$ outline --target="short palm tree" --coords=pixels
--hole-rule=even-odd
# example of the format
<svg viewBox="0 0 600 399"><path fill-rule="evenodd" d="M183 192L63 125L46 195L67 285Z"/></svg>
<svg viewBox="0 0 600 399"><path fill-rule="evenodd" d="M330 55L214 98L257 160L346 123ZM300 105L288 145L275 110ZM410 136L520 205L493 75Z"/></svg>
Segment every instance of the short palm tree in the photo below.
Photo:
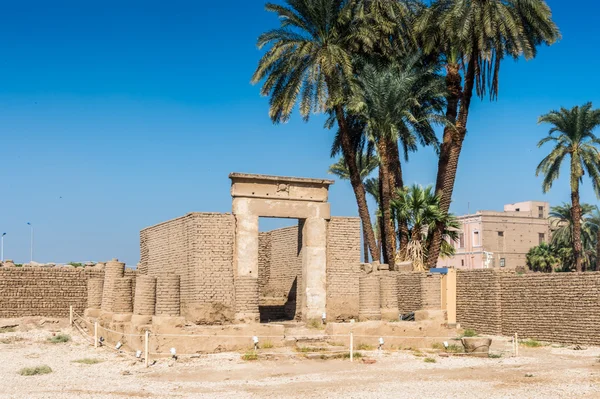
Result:
<svg viewBox="0 0 600 399"><path fill-rule="evenodd" d="M573 227L573 251L576 271L583 272L583 252L581 234L582 207L580 203L579 187L586 171L590 178L596 195L600 199L600 153L596 147L600 141L592 132L600 125L600 110L594 110L591 103L587 103L580 107L576 106L571 109L562 108L539 117L539 123L548 123L554 126L549 130L549 135L538 143L538 148L549 142L554 144L552 151L539 164L536 171L536 176L543 175L544 177L542 186L544 194L550 190L554 181L559 178L560 169L565 159L569 157L571 200L572 206L571 210Z"/></svg>
<svg viewBox="0 0 600 399"><path fill-rule="evenodd" d="M446 114L451 123L444 131L437 172L436 192L440 197L441 210L444 214L449 212L459 160L466 134L471 100L474 93L483 98L488 91L492 100L498 95L500 63L506 57L516 58L523 56L528 59L534 58L539 44L552 44L561 36L552 19L551 10L544 0L434 0L428 8L417 17L416 30L425 51L433 57L438 56L445 65L448 92ZM433 267L437 263L444 227L440 222L430 242L429 266Z"/></svg>
<svg viewBox="0 0 600 399"><path fill-rule="evenodd" d="M444 231L444 237L447 244L443 246L445 255L450 256L453 254L453 250L447 241L455 241L458 237L459 224L453 215L445 215L440 211L439 202L439 198L435 194L432 186L424 187L418 185L414 185L410 187L399 191L396 198L392 202L392 207L396 216L400 219L407 221L410 233L410 240L407 246L400 254L399 258L402 260L409 260L413 262L413 268L416 270L422 270L426 269L426 260L428 256L427 249L424 245L428 235L432 232L438 222L442 222L446 227Z"/></svg>
<svg viewBox="0 0 600 399"><path fill-rule="evenodd" d="M592 231L595 235L595 258L596 256L595 263L595 271L600 271L600 209L596 206L593 213L586 219L586 221Z"/></svg>
<svg viewBox="0 0 600 399"><path fill-rule="evenodd" d="M267 3L266 10L277 13L280 21L280 27L263 33L258 40L258 48L269 47L261 59L252 78L253 83L264 82L260 93L270 97L270 116L274 123L284 122L289 119L295 105L299 104L300 113L306 121L313 112L330 111L334 114L339 128L342 153L347 164L351 183L356 197L360 217L366 229L366 236L373 259L379 259L364 189L357 164L355 151L345 113L344 102L352 88L354 80L354 73L351 50L360 32L353 31L347 20L349 2L345 0L285 0L285 5Z"/></svg>
<svg viewBox="0 0 600 399"><path fill-rule="evenodd" d="M561 259L557 254L555 250L550 244L543 243L538 246L531 248L526 255L526 262L530 270L537 272L552 273L556 267L560 265Z"/></svg>
<svg viewBox="0 0 600 399"><path fill-rule="evenodd" d="M389 143L399 141L407 159L409 151L415 151L418 144L437 146L438 142L432 124L443 123L444 118L441 114L445 92L445 85L434 67L424 67L420 61L420 55L416 54L404 60L403 64L383 65L368 63L362 67L359 75L357 88L349 99L348 111L359 117L365 124L365 132L369 140L377 150L380 162L379 168L380 176L381 203L385 258L394 271L396 244L396 233L391 214L391 202L395 188L389 154Z"/></svg>

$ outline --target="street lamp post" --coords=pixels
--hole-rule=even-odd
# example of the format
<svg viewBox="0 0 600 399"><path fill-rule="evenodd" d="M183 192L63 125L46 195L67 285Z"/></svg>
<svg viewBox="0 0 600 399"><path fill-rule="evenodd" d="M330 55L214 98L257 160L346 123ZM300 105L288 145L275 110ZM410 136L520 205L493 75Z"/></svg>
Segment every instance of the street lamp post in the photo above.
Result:
<svg viewBox="0 0 600 399"><path fill-rule="evenodd" d="M5 232L1 234L0 241L0 261L3 262L4 260L4 244L3 246L4 240L4 235L5 237L7 233Z"/></svg>
<svg viewBox="0 0 600 399"><path fill-rule="evenodd" d="M34 262L33 261L33 254L34 236L34 229L31 223L27 221L27 225L29 225L31 229L31 235L30 254L30 263Z"/></svg>

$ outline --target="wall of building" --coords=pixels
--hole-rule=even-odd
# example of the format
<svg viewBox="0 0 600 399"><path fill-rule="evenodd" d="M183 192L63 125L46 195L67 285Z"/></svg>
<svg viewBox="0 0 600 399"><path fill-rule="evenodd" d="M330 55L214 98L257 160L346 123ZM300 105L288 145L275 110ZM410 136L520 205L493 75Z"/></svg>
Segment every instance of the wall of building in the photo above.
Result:
<svg viewBox="0 0 600 399"><path fill-rule="evenodd" d="M73 269L60 267L54 268L18 267L1 267L0 272L0 318L11 318L33 316L56 317L69 317L69 306L74 306L75 311L82 314L87 305L87 279L92 278L103 278L103 271L77 268Z"/></svg>
<svg viewBox="0 0 600 399"><path fill-rule="evenodd" d="M233 251L235 221L231 214L209 213L191 213L184 216L145 229L140 232L141 260L140 269L150 275L155 276L165 272L178 274L181 279L181 297L182 313L190 320L202 324L216 321L221 322L229 320L233 317L234 293Z"/></svg>
<svg viewBox="0 0 600 399"><path fill-rule="evenodd" d="M479 271L459 271L457 278L457 320L464 328L472 328L481 333L492 334L513 335L517 332L521 338L531 338L553 342L588 344L596 344L600 339L600 331L597 327L600 322L600 273L591 273L521 274L488 270Z"/></svg>
<svg viewBox="0 0 600 399"><path fill-rule="evenodd" d="M359 307L359 283L361 256L361 223L359 218L345 217L332 217L328 225L327 238L328 242L327 255L327 316L329 320L357 319Z"/></svg>

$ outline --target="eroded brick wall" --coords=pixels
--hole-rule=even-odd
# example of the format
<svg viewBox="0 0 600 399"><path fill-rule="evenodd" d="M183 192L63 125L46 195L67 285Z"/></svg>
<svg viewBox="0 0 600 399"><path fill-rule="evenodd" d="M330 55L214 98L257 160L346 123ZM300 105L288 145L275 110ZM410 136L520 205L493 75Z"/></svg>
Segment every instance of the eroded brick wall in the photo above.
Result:
<svg viewBox="0 0 600 399"><path fill-rule="evenodd" d="M457 320L463 327L474 329L478 332L485 334L501 334L501 300L500 275L492 270L484 270L462 271L457 271Z"/></svg>
<svg viewBox="0 0 600 399"><path fill-rule="evenodd" d="M300 284L302 272L302 243L301 230L297 225L285 228L279 229L269 232L269 272L268 281L262 293L264 296L287 297L292 294L291 298L296 298L296 291L294 283Z"/></svg>
<svg viewBox="0 0 600 399"><path fill-rule="evenodd" d="M486 270L482 271L459 271L457 277L457 320L463 327L472 328L481 333L511 335L518 333L520 337L556 342L586 344L597 344L600 340L600 310L598 306L600 299L600 273L592 273L520 274Z"/></svg>
<svg viewBox="0 0 600 399"><path fill-rule="evenodd" d="M405 273L398 273L397 277L398 281L398 298L399 312L402 314L410 313L421 309L422 300L421 297L421 281L423 273L413 272L409 272Z"/></svg>
<svg viewBox="0 0 600 399"><path fill-rule="evenodd" d="M192 320L201 323L210 323L212 319L222 320L233 316L234 297L233 249L235 226L235 220L231 214L209 213L191 213L184 216L142 230L140 234L141 270L152 276L158 276L162 273L173 273L180 276L180 292L182 312Z"/></svg>
<svg viewBox="0 0 600 399"><path fill-rule="evenodd" d="M0 268L0 318L9 318L33 316L56 317L69 317L69 306L74 306L75 311L82 314L87 305L87 279L92 278L103 278L104 273L101 271L88 269L48 268L22 267L24 268Z"/></svg>
<svg viewBox="0 0 600 399"><path fill-rule="evenodd" d="M359 310L359 283L361 256L361 223L359 218L347 217L332 217L328 225L327 237L328 241L327 254L327 315L330 320L358 318Z"/></svg>

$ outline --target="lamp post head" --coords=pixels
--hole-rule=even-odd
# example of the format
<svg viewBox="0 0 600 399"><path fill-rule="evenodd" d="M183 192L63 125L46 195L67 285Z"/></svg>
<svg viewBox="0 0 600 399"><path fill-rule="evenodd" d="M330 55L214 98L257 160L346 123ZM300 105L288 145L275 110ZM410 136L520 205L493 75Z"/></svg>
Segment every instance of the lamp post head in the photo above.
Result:
<svg viewBox="0 0 600 399"><path fill-rule="evenodd" d="M31 223L30 222L26 222L28 223L26 224L31 226Z"/></svg>
<svg viewBox="0 0 600 399"><path fill-rule="evenodd" d="M2 237L3 237L7 234L5 231L3 234L2 232Z"/></svg>

